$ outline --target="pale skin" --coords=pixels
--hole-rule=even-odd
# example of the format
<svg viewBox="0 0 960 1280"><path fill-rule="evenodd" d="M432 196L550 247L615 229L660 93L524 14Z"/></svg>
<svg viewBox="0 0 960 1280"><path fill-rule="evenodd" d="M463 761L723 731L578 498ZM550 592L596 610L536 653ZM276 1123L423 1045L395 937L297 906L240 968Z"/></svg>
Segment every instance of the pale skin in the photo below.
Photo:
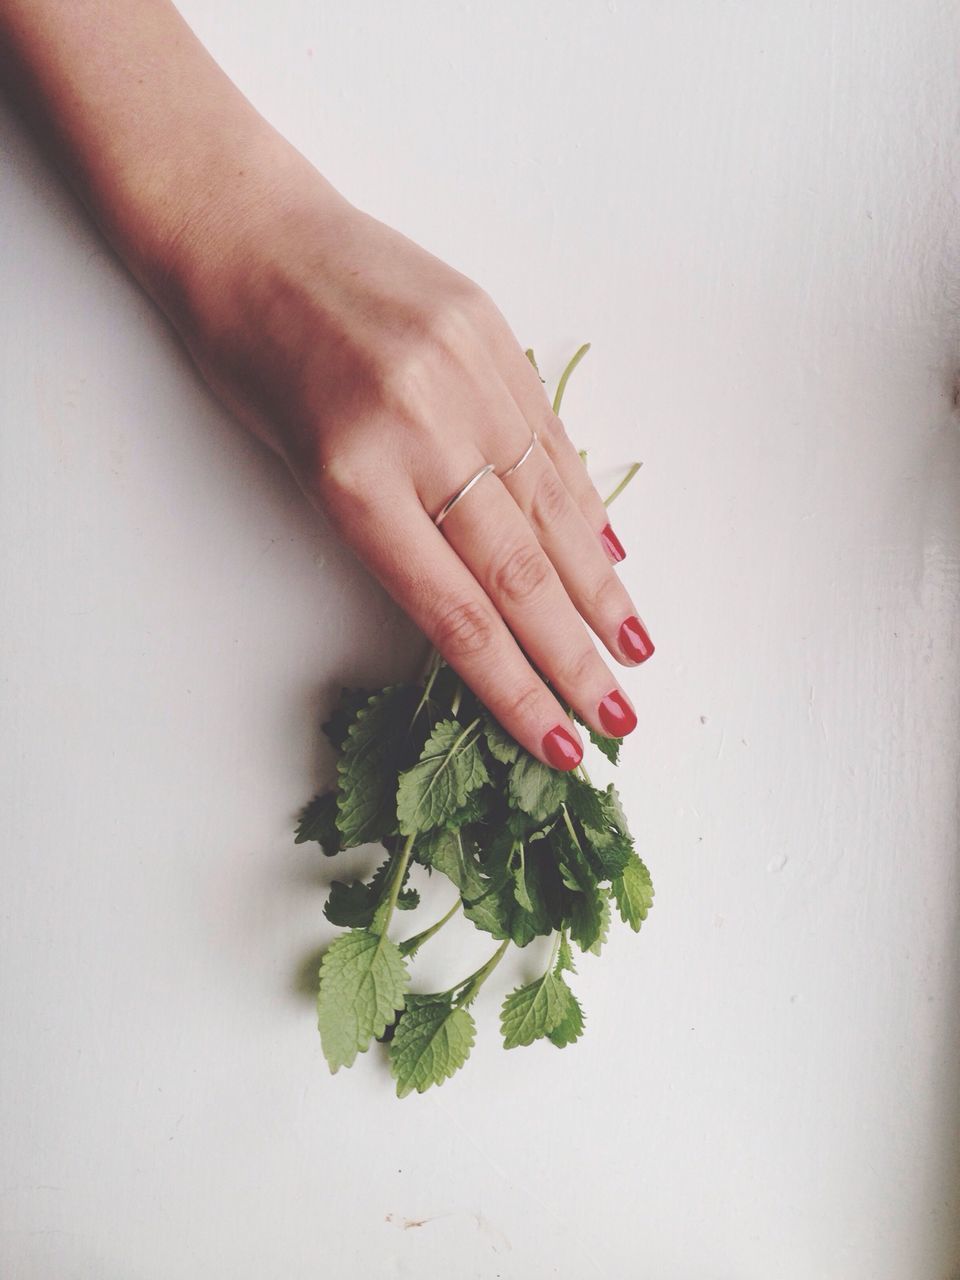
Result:
<svg viewBox="0 0 960 1280"><path fill-rule="evenodd" d="M498 719L529 751L553 767L574 768L581 739L565 708L569 707L601 735L622 736L637 723L626 694L588 632L587 624L617 665L635 666L654 650L615 568L606 509L534 370L500 310L481 287L395 230L355 207L253 109L166 0L0 0L0 68L4 85L128 268L173 324L211 388L241 422L284 459L305 494ZM495 466L436 528L433 518L466 480L488 461ZM515 475L499 478L524 452L535 429L539 441Z"/></svg>

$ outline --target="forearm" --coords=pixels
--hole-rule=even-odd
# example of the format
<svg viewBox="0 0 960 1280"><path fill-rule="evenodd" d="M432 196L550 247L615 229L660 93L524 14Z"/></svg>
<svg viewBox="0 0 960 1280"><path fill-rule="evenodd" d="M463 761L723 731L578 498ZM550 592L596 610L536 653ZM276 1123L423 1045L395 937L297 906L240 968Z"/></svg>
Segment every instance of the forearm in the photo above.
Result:
<svg viewBox="0 0 960 1280"><path fill-rule="evenodd" d="M213 60L168 0L0 0L0 68L7 91L131 271L166 310L174 309L184 281L176 280L181 264L187 275L205 255L225 250L238 223L248 227L284 182L284 171L304 164L302 157L267 124Z"/></svg>

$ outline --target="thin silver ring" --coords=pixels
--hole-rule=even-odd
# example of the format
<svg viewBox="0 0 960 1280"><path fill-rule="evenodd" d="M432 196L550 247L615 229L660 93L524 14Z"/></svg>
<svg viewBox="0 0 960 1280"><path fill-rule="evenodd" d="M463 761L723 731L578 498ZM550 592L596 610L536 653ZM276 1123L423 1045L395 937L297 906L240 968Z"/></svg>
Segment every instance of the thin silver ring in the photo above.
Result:
<svg viewBox="0 0 960 1280"><path fill-rule="evenodd" d="M453 508L484 476L494 470L494 463L488 463L476 472L444 505L434 520L434 524L438 527Z"/></svg>
<svg viewBox="0 0 960 1280"><path fill-rule="evenodd" d="M533 429L530 442L525 450L518 460L510 467L497 475L501 479L505 478L516 472L519 468L528 458L531 454L538 441L538 433Z"/></svg>

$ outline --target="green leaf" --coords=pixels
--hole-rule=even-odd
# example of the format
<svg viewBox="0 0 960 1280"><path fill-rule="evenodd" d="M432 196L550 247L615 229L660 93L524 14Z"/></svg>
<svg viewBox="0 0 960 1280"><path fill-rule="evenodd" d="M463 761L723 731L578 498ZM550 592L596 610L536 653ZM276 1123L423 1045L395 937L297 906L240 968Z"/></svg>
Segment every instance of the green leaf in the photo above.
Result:
<svg viewBox="0 0 960 1280"><path fill-rule="evenodd" d="M558 1027L564 1016L566 1006L558 988L565 983L551 970L534 982L514 991L507 996L501 1009L501 1027L505 1049L529 1045L537 1039L547 1036Z"/></svg>
<svg viewBox="0 0 960 1280"><path fill-rule="evenodd" d="M599 929L596 939L586 950L595 955L599 955L608 935L611 918L611 910L609 894L606 890L600 888L599 892L601 908L601 916Z"/></svg>
<svg viewBox="0 0 960 1280"><path fill-rule="evenodd" d="M474 841L461 831L441 830L424 835L417 844L418 854L422 862L447 876L466 899L480 897L485 891L486 883L482 875Z"/></svg>
<svg viewBox="0 0 960 1280"><path fill-rule="evenodd" d="M386 878L393 861L392 856L379 866L369 882L355 881L348 883L335 881L331 884L329 897L324 907L324 914L331 923L344 927L368 927L372 925L377 908L382 899ZM420 898L417 889L401 887L397 902L398 909L410 910L419 906ZM409 865L404 873L404 885L409 877Z"/></svg>
<svg viewBox="0 0 960 1280"><path fill-rule="evenodd" d="M557 1024L547 1034L552 1043L558 1048L562 1048L576 1041L583 1034L584 1020L582 1009L574 993L562 978L556 977L557 993L562 1012Z"/></svg>
<svg viewBox="0 0 960 1280"><path fill-rule="evenodd" d="M349 883L335 881L331 884L329 895L322 912L330 922L338 926L352 928L363 928L371 924L377 901L371 894L369 886L360 880Z"/></svg>
<svg viewBox="0 0 960 1280"><path fill-rule="evenodd" d="M334 748L339 751L342 747L350 727L360 709L366 705L372 696L373 690L357 688L341 687L338 701L328 719L321 726L324 733Z"/></svg>
<svg viewBox="0 0 960 1280"><path fill-rule="evenodd" d="M408 1008L401 1017L390 1046L390 1066L397 1083L397 1096L403 1098L414 1090L422 1094L431 1086L440 1085L465 1063L475 1040L475 1023L470 1013L443 1000L428 1000Z"/></svg>
<svg viewBox="0 0 960 1280"><path fill-rule="evenodd" d="M590 951L602 944L605 938L605 906L607 923L609 919L609 901L604 890L596 885L574 896L570 910L570 935L583 951Z"/></svg>
<svg viewBox="0 0 960 1280"><path fill-rule="evenodd" d="M612 890L622 919L635 931L639 931L642 923L652 905L654 894L650 873L638 855L634 853L621 875L612 881Z"/></svg>
<svg viewBox="0 0 960 1280"><path fill-rule="evenodd" d="M567 794L568 774L550 768L524 750L511 768L508 785L508 794L512 803L539 822L544 822L558 811Z"/></svg>
<svg viewBox="0 0 960 1280"><path fill-rule="evenodd" d="M466 729L455 720L444 720L436 726L425 744L418 763L400 775L397 797L397 811L401 832L406 835L429 831L444 824L464 805L470 793L490 780L479 749L476 729Z"/></svg>
<svg viewBox="0 0 960 1280"><path fill-rule="evenodd" d="M584 828L582 832L585 850L600 880L611 880L622 873L634 853L632 842L628 837L609 829L600 831Z"/></svg>
<svg viewBox="0 0 960 1280"><path fill-rule="evenodd" d="M502 764L511 764L516 761L522 749L519 745L488 712L484 720L484 734L487 745L494 758Z"/></svg>
<svg viewBox="0 0 960 1280"><path fill-rule="evenodd" d="M484 785L469 794L464 804L447 818L443 825L446 830L458 830L464 827L485 820L489 815L492 793L490 787Z"/></svg>
<svg viewBox="0 0 960 1280"><path fill-rule="evenodd" d="M332 856L341 851L340 833L336 824L337 798L335 789L315 796L301 813L295 839L296 843L311 841L319 842L325 855Z"/></svg>
<svg viewBox="0 0 960 1280"><path fill-rule="evenodd" d="M402 956L395 944L364 929L352 930L336 939L325 953L320 968L320 980L317 1004L318 1024L324 1054L333 1074L342 1066L352 1066L358 1052L365 1052L372 1039L381 1036L403 1006L409 978Z"/></svg>
<svg viewBox="0 0 960 1280"><path fill-rule="evenodd" d="M605 794L572 774L568 783L566 802L568 808L584 826L601 830L607 822L605 806Z"/></svg>
<svg viewBox="0 0 960 1280"><path fill-rule="evenodd" d="M372 695L349 727L338 764L339 783L337 824L347 848L381 839L396 829L395 795L398 771L416 698L416 688L408 685L394 685Z"/></svg>
<svg viewBox="0 0 960 1280"><path fill-rule="evenodd" d="M609 824L617 831L623 835L629 837L629 823L615 786L611 782L602 794L604 810Z"/></svg>
<svg viewBox="0 0 960 1280"><path fill-rule="evenodd" d="M555 970L556 975L560 975L563 971L576 972L572 951L570 947L566 929L562 929L561 933Z"/></svg>
<svg viewBox="0 0 960 1280"><path fill-rule="evenodd" d="M619 756L623 739L614 737L609 737L599 734L588 726L588 733L591 741L613 765L619 764Z"/></svg>

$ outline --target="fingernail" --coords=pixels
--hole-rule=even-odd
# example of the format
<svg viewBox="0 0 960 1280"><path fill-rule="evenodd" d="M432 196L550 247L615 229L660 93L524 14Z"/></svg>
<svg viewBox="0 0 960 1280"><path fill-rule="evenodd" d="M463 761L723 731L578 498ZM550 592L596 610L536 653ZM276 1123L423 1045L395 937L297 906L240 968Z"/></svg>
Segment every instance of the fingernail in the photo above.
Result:
<svg viewBox="0 0 960 1280"><path fill-rule="evenodd" d="M622 693L614 689L602 699L598 707L598 715L603 728L614 737L622 737L628 734L636 727L637 717L633 709Z"/></svg>
<svg viewBox="0 0 960 1280"><path fill-rule="evenodd" d="M607 524L600 534L600 539L605 550L613 562L617 563L625 559L626 553L621 543L614 532L610 524Z"/></svg>
<svg viewBox="0 0 960 1280"><path fill-rule="evenodd" d="M582 747L574 735L562 724L558 724L545 735L542 743L544 752L551 766L560 770L571 770L579 764L583 755Z"/></svg>
<svg viewBox="0 0 960 1280"><path fill-rule="evenodd" d="M622 651L632 660L637 663L641 663L651 656L655 651L654 646L645 628L639 618L635 616L629 616L622 624L619 631L619 641Z"/></svg>

